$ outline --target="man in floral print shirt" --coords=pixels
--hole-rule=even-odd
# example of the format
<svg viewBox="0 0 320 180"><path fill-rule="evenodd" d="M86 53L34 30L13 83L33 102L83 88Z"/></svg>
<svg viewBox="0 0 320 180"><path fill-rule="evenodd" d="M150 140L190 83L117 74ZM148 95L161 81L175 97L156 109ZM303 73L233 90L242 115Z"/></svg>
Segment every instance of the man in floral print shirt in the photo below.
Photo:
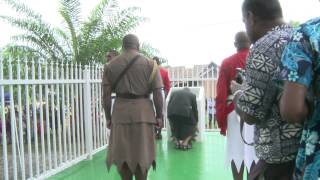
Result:
<svg viewBox="0 0 320 180"><path fill-rule="evenodd" d="M288 44L282 56L281 71L281 77L285 82L283 94L280 103L280 110L283 118L290 122L299 122L304 121L305 124L296 161L296 166L294 175L295 179L314 180L318 179L320 176L320 145L319 141L320 125L320 95L320 53L320 18L316 18L303 24L294 32L291 40Z"/></svg>

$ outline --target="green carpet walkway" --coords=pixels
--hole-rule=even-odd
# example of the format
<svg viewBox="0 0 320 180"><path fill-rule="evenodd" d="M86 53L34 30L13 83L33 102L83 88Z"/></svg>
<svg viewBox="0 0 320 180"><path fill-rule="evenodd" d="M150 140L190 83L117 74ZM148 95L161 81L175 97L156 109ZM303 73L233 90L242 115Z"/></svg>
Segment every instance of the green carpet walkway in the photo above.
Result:
<svg viewBox="0 0 320 180"><path fill-rule="evenodd" d="M220 136L218 132L207 132L203 142L193 144L193 149L188 151L182 151L174 149L174 145L171 143L166 141L165 139L157 142L157 167L156 171L151 170L149 171L148 180L232 180L231 170L226 170L224 167L224 155L225 137ZM121 179L117 173L114 165L112 169L108 174L104 161L105 162L106 154L104 150L94 156L92 161L84 161L50 178L52 180L119 180Z"/></svg>

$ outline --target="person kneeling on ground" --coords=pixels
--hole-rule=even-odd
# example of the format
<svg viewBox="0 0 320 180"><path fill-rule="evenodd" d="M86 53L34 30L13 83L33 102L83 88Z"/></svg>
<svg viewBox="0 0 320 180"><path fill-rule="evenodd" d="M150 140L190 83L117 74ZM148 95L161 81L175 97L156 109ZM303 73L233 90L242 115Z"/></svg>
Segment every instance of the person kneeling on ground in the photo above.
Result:
<svg viewBox="0 0 320 180"><path fill-rule="evenodd" d="M198 117L198 113L196 99L196 95L191 92L189 88L186 88L172 92L168 105L168 117L173 130L172 133L176 141L176 148L185 150L192 148L191 141L195 134L197 127Z"/></svg>

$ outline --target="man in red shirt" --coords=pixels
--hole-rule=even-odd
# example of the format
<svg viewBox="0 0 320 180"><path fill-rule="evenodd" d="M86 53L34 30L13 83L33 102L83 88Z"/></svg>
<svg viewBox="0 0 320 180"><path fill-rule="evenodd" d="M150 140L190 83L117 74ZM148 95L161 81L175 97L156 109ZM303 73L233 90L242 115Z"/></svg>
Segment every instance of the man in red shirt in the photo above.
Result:
<svg viewBox="0 0 320 180"><path fill-rule="evenodd" d="M168 72L165 68L161 67L161 63L158 57L154 56L156 57L153 57L153 61L154 59L157 63L160 69L160 74L162 78L164 86L165 97L167 97L168 94L170 90L170 81L169 77Z"/></svg>
<svg viewBox="0 0 320 180"><path fill-rule="evenodd" d="M234 110L234 106L232 102L232 99L228 99L229 96L232 95L230 88L231 81L235 79L237 74L236 69L239 68L244 69L246 63L246 59L249 49L250 44L246 45L242 44L243 47L240 47L238 42L240 38L245 39L246 34L243 32L239 32L236 36L235 48L236 47L238 52L223 60L219 71L219 75L217 85L216 108L216 113L218 124L219 129L220 127L220 132L222 135L226 135L227 123L227 118L228 114ZM240 40L243 41L245 40Z"/></svg>
<svg viewBox="0 0 320 180"><path fill-rule="evenodd" d="M170 81L169 77L168 72L165 68L161 67L161 63L159 58L155 56L154 58L153 56L153 61L154 59L157 63L159 67L160 71L160 75L161 75L164 86L164 95L165 96L162 96L166 98L170 90ZM162 138L161 131L162 128L160 127L161 128L156 128L156 137L157 139L161 139ZM164 110L163 110L165 113L165 107L164 105Z"/></svg>
<svg viewBox="0 0 320 180"><path fill-rule="evenodd" d="M236 79L237 71L236 69L239 68L244 69L246 62L246 60L250 45L250 42L246 33L244 32L238 32L235 37L235 42L234 44L237 49L237 53L223 60L220 70L217 85L217 92L215 108L216 108L216 114L218 125L220 129L220 133L225 136L227 135L226 156L225 165L228 166L231 164L234 179L243 179L244 161L249 171L253 162L256 158L252 147L253 155L249 155L248 157L251 157L248 164L245 158L247 151L243 142L241 138L240 131L240 123L238 119L238 115L234 112L234 106L232 102L232 93L230 89L231 81Z"/></svg>

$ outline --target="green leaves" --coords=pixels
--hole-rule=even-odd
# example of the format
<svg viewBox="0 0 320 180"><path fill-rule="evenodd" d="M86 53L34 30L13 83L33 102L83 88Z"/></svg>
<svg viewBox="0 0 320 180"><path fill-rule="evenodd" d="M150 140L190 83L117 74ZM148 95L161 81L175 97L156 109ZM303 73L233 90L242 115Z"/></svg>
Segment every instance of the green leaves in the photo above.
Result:
<svg viewBox="0 0 320 180"><path fill-rule="evenodd" d="M37 13L36 13L31 9L24 4L20 2L18 3L13 0L2 0L5 2L14 10L19 13L21 13L27 16L28 17L36 19L41 20L41 15Z"/></svg>
<svg viewBox="0 0 320 180"><path fill-rule="evenodd" d="M65 22L69 31L71 39L71 43L73 55L73 57L71 61L76 62L80 61L79 60L79 46L77 34L77 29L79 26L80 20L80 4L79 0L61 0L60 3L60 7L59 11Z"/></svg>
<svg viewBox="0 0 320 180"><path fill-rule="evenodd" d="M64 51L63 50L63 49L56 40L56 38L50 26L41 21L37 19L32 19L32 16L30 19L26 18L16 18L8 16L0 16L0 18L15 27L17 27L24 31L26 33L13 37L12 40L17 44L21 43L27 46L29 42L30 44L31 42L30 46L34 49L35 48L39 48L45 51L49 56L52 60L66 60L66 56ZM36 46L38 47L33 47Z"/></svg>
<svg viewBox="0 0 320 180"><path fill-rule="evenodd" d="M16 13L25 15L21 18L16 18L21 16L13 17L1 15L0 19L22 30L22 33L12 37L12 42L4 48L2 55L4 56L4 51L6 56L9 54L14 57L19 56L23 58L25 56L36 58L42 58L46 60L69 62L76 62L84 64L97 62L101 63L105 63L105 55L109 49L121 49L121 41L124 36L145 21L145 18L137 15L141 10L136 7L121 9L118 5L117 0L101 0L91 12L89 16L83 21L81 18L80 0L60 0L59 12L65 24L65 28L53 27L44 21L39 13L35 12L26 5L20 2L12 0L4 0ZM158 52L149 45L148 48L143 48L145 54L158 54Z"/></svg>

